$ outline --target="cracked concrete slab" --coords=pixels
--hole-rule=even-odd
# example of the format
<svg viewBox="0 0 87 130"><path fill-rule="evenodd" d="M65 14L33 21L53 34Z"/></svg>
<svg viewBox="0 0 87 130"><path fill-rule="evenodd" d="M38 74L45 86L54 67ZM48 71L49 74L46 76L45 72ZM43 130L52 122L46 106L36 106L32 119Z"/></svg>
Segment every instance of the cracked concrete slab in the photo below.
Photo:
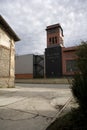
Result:
<svg viewBox="0 0 87 130"><path fill-rule="evenodd" d="M19 101L23 100L25 98L19 97L7 97L9 98L2 96L0 98L0 106L5 106L16 102Z"/></svg>
<svg viewBox="0 0 87 130"><path fill-rule="evenodd" d="M57 111L59 110L55 110L55 108L49 103L51 102L47 100L40 97L36 97L32 98L26 99L21 102L13 103L15 104L8 105L8 108L14 108L20 110L27 111L28 112L37 114L50 117L50 116L53 117L54 117L55 113L59 112Z"/></svg>
<svg viewBox="0 0 87 130"><path fill-rule="evenodd" d="M30 120L21 120L17 121L5 120L7 121L3 120L0 120L0 129L3 130L43 130L45 126L49 123L50 119L46 119L42 117L36 117L34 120L33 118Z"/></svg>
<svg viewBox="0 0 87 130"><path fill-rule="evenodd" d="M37 117L37 115L35 114L33 114L26 112L18 110L11 109L7 108L4 108L0 109L0 119L2 120L6 120L17 121L21 120L19 121L23 120L27 120Z"/></svg>
<svg viewBox="0 0 87 130"><path fill-rule="evenodd" d="M39 84L35 86L35 83L34 85L28 84L22 84L22 86L21 88L21 84L17 84L17 87L13 89L0 89L0 129L3 130L41 130L45 130L46 127L53 119L60 110L70 97L71 95L69 88L64 88L67 86L62 85L61 84L62 88L60 88L60 85L43 85ZM61 107L55 107L59 105Z"/></svg>

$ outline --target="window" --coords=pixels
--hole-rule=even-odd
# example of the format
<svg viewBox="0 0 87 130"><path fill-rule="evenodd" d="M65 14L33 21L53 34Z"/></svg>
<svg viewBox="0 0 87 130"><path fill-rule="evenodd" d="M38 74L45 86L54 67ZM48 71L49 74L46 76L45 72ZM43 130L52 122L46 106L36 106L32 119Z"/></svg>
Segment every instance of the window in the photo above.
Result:
<svg viewBox="0 0 87 130"><path fill-rule="evenodd" d="M51 45L51 38L49 38L49 42Z"/></svg>
<svg viewBox="0 0 87 130"><path fill-rule="evenodd" d="M52 37L52 44L54 44L54 37Z"/></svg>
<svg viewBox="0 0 87 130"><path fill-rule="evenodd" d="M73 72L77 71L76 60L67 60L66 63L66 72Z"/></svg>
<svg viewBox="0 0 87 130"><path fill-rule="evenodd" d="M57 43L57 37L55 37L55 43Z"/></svg>
<svg viewBox="0 0 87 130"><path fill-rule="evenodd" d="M55 36L56 37L49 38L49 44L56 44L57 42L57 37Z"/></svg>

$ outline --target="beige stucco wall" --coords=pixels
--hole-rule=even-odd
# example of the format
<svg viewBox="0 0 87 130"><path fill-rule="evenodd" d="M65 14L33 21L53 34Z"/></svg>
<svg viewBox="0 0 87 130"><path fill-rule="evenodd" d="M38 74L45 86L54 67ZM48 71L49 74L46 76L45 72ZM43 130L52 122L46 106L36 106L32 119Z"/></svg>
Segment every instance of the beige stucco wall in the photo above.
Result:
<svg viewBox="0 0 87 130"><path fill-rule="evenodd" d="M14 48L15 48L14 40L1 28L0 29L0 87L14 87L14 56L15 52Z"/></svg>
<svg viewBox="0 0 87 130"><path fill-rule="evenodd" d="M9 69L10 65L10 50L1 46L0 47L0 77L5 77L9 76L10 68Z"/></svg>
<svg viewBox="0 0 87 130"><path fill-rule="evenodd" d="M0 45L2 45L8 48L10 48L10 38L6 32L1 28L3 27L0 27Z"/></svg>
<svg viewBox="0 0 87 130"><path fill-rule="evenodd" d="M0 78L0 88L11 88L15 87L14 82L14 78L10 77L12 78L7 78L3 77L5 78Z"/></svg>

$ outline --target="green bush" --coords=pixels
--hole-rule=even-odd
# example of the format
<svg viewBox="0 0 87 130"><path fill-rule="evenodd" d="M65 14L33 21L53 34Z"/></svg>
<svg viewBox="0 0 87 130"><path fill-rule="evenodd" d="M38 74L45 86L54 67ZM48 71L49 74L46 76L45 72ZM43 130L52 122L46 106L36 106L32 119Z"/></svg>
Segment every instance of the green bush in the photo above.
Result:
<svg viewBox="0 0 87 130"><path fill-rule="evenodd" d="M72 93L79 105L79 106L83 112L87 113L87 42L82 42L80 46L79 44L76 54L78 58L77 59L77 65L79 72L74 75L71 87Z"/></svg>
<svg viewBox="0 0 87 130"><path fill-rule="evenodd" d="M87 76L87 42L81 42L81 43L77 48L76 54L78 58L77 59L77 66L80 71L83 75Z"/></svg>
<svg viewBox="0 0 87 130"><path fill-rule="evenodd" d="M82 113L83 112L78 109L79 108L76 109L77 108L73 109L69 112L62 116L58 118L49 126L48 127L46 130L87 130L87 116Z"/></svg>
<svg viewBox="0 0 87 130"><path fill-rule="evenodd" d="M82 76L84 75L79 74L75 74L74 79L72 82L72 84L71 89L74 96L76 100L79 105L79 106L85 113L87 110L87 77Z"/></svg>

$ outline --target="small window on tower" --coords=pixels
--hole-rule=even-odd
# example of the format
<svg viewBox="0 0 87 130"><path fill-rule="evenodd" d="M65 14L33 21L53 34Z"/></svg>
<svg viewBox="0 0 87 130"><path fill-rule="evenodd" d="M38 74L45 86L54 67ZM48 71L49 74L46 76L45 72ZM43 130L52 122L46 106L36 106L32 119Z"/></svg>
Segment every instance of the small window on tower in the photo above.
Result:
<svg viewBox="0 0 87 130"><path fill-rule="evenodd" d="M52 44L54 44L54 37L52 37Z"/></svg>
<svg viewBox="0 0 87 130"><path fill-rule="evenodd" d="M49 42L51 42L51 38L49 38Z"/></svg>
<svg viewBox="0 0 87 130"><path fill-rule="evenodd" d="M55 43L57 43L57 37L55 37Z"/></svg>
<svg viewBox="0 0 87 130"><path fill-rule="evenodd" d="M49 38L49 42L51 45L51 38Z"/></svg>

